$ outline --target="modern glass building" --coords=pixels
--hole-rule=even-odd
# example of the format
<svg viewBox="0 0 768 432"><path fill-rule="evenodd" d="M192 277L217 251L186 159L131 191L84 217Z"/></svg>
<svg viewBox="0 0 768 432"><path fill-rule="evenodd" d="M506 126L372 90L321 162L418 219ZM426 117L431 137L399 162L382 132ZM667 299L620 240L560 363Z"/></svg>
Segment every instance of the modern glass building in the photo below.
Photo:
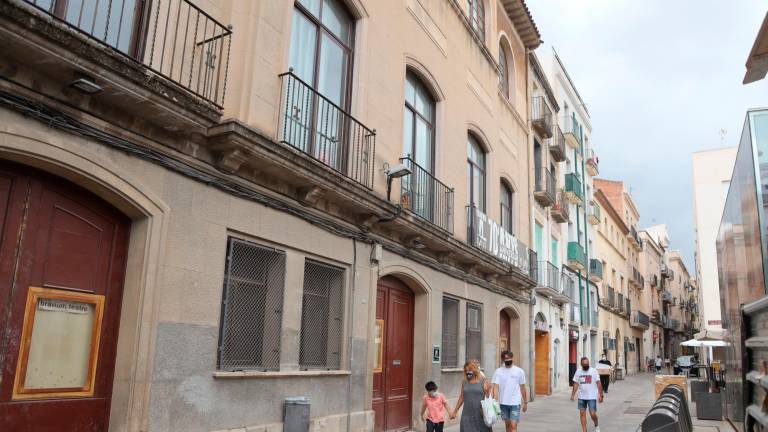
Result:
<svg viewBox="0 0 768 432"><path fill-rule="evenodd" d="M744 414L754 391L758 391L747 379L747 371L759 369L759 358L766 359L750 348L751 355L745 352L745 338L760 331L743 319L742 306L765 296L768 265L768 128L768 109L755 109L747 112L733 173L717 238L717 256L723 325L726 341L731 344L727 348L725 414L733 422L740 425L744 420Z"/></svg>

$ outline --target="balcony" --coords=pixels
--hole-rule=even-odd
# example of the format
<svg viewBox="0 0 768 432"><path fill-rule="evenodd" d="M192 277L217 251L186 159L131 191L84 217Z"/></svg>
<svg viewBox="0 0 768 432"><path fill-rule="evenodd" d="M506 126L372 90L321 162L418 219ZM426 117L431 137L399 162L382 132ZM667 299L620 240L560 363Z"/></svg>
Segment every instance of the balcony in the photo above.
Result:
<svg viewBox="0 0 768 432"><path fill-rule="evenodd" d="M665 291L661 293L661 298L662 302L668 303L672 303L673 300L672 295L669 291Z"/></svg>
<svg viewBox="0 0 768 432"><path fill-rule="evenodd" d="M622 293L617 293L617 299L615 308L616 310L620 315L624 313L625 309L625 304L624 297Z"/></svg>
<svg viewBox="0 0 768 432"><path fill-rule="evenodd" d="M630 245L638 252L642 250L642 242L636 229L634 226L631 226L629 232L626 237L629 241Z"/></svg>
<svg viewBox="0 0 768 432"><path fill-rule="evenodd" d="M550 210L551 215L553 220L558 223L567 223L569 220L569 203L563 191L560 191L558 195L557 200L552 206Z"/></svg>
<svg viewBox="0 0 768 432"><path fill-rule="evenodd" d="M232 30L219 22L189 0L171 0L167 2L122 2L122 8L113 0L68 1L36 0L4 1L0 2L0 46L12 48L0 51L0 63L11 69L15 83L64 102L70 107L99 115L99 119L155 139L155 133L145 130L149 127L162 128L164 132L189 140L192 147L206 134L206 130L221 119L227 84Z"/></svg>
<svg viewBox="0 0 768 432"><path fill-rule="evenodd" d="M282 103L283 111L280 118L279 141L291 146L370 190L373 186L375 144L376 134L336 104L318 92L291 72L280 74L282 82ZM448 221L436 220L442 215L439 211L447 196L442 195L448 188L435 180L431 175L408 158L405 158L412 174L404 178L403 183L410 187L407 203L415 207L407 207L426 219L445 229L441 224ZM449 196L452 202L452 189Z"/></svg>
<svg viewBox="0 0 768 432"><path fill-rule="evenodd" d="M453 233L453 208L454 190L441 182L409 157L399 159L412 173L401 178L401 186L400 204L402 208L407 209L423 219L448 232Z"/></svg>
<svg viewBox="0 0 768 432"><path fill-rule="evenodd" d="M553 160L556 162L562 162L566 160L566 149L565 138L563 133L559 125L555 124L553 126L553 135L550 141L549 149Z"/></svg>
<svg viewBox="0 0 768 432"><path fill-rule="evenodd" d="M568 295L563 291L561 277L560 269L549 261L538 261L538 278L537 293L553 299L555 302L560 304L567 303L569 299Z"/></svg>
<svg viewBox="0 0 768 432"><path fill-rule="evenodd" d="M598 283L603 280L603 267L602 262L596 259L590 259L590 264L589 277L591 282Z"/></svg>
<svg viewBox="0 0 768 432"><path fill-rule="evenodd" d="M581 128L576 119L574 114L569 117L565 117L564 126L564 133L566 144L573 149L578 150L576 151L581 152L581 142L582 138Z"/></svg>
<svg viewBox="0 0 768 432"><path fill-rule="evenodd" d="M582 246L577 242L569 242L568 244L567 255L568 265L573 268L581 271L585 271L587 267L587 260L586 255Z"/></svg>
<svg viewBox="0 0 768 432"><path fill-rule="evenodd" d="M587 151L586 159L585 163L587 172L592 176L597 176L599 173L598 164L599 166L599 160L593 149L589 148Z"/></svg>
<svg viewBox="0 0 768 432"><path fill-rule="evenodd" d="M580 180L578 176L574 173L570 173L565 175L565 186L564 190L567 198L571 203L579 205L583 202L583 194L582 185Z"/></svg>
<svg viewBox="0 0 768 432"><path fill-rule="evenodd" d="M628 319L630 315L632 310L631 307L631 302L629 298L625 298L625 303L626 305L624 310L624 314Z"/></svg>
<svg viewBox="0 0 768 432"><path fill-rule="evenodd" d="M603 297L600 297L599 301L599 305L604 308L608 310L612 310L615 308L616 300L615 295L615 291L612 287L608 286L607 292L607 296Z"/></svg>
<svg viewBox="0 0 768 432"><path fill-rule="evenodd" d="M542 167L535 168L535 179L534 198L541 206L546 207L550 206L555 203L556 197L556 182L553 173L549 170Z"/></svg>
<svg viewBox="0 0 768 432"><path fill-rule="evenodd" d="M587 218L588 222L592 225L598 225L601 220L601 207L595 201L591 200L588 207L587 212Z"/></svg>
<svg viewBox="0 0 768 432"><path fill-rule="evenodd" d="M650 277L649 282L650 286L658 289L659 287L659 280L658 275L654 274Z"/></svg>
<svg viewBox="0 0 768 432"><path fill-rule="evenodd" d="M638 271L636 267L632 267L632 274L628 281L630 285L634 286L639 289L643 289L644 287L644 278L640 272Z"/></svg>
<svg viewBox="0 0 768 432"><path fill-rule="evenodd" d="M631 315L630 326L634 328L644 329L648 329L650 326L650 321L648 315L640 311L634 311Z"/></svg>
<svg viewBox="0 0 768 432"><path fill-rule="evenodd" d="M535 131L544 138L551 138L553 133L553 119L552 112L546 102L545 97L542 96L532 97L531 104L531 124Z"/></svg>
<svg viewBox="0 0 768 432"><path fill-rule="evenodd" d="M674 273L672 269L670 269L668 265L662 262L661 267L661 274L662 278L673 279L674 277Z"/></svg>

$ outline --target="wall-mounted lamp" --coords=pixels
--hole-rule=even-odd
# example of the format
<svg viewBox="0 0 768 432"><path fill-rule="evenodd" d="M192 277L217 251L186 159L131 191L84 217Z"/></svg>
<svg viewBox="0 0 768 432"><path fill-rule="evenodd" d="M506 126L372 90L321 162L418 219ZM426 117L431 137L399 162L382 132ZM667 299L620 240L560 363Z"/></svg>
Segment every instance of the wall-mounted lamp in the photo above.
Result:
<svg viewBox="0 0 768 432"><path fill-rule="evenodd" d="M412 173L410 169L402 163L399 163L389 167L389 164L385 164L384 169L387 176L387 200L389 201L391 197L391 190L392 180L395 178L399 178L403 177Z"/></svg>

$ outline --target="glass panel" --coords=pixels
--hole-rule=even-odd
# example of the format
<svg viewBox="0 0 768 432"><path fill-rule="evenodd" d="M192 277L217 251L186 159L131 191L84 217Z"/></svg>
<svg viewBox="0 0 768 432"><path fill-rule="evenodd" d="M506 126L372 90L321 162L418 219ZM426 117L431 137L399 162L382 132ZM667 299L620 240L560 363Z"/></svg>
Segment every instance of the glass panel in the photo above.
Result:
<svg viewBox="0 0 768 432"><path fill-rule="evenodd" d="M292 23L291 44L289 58L289 67L293 68L293 72L301 79L311 85L313 85L313 78L316 52L316 45L317 29L315 25L300 12L294 9Z"/></svg>
<svg viewBox="0 0 768 432"><path fill-rule="evenodd" d="M482 201L482 185L483 179L480 171L477 167L473 167L472 172L472 187L473 185L472 194L472 204L479 208L481 210L485 210Z"/></svg>
<svg viewBox="0 0 768 432"><path fill-rule="evenodd" d="M377 319L375 324L374 345L375 358L374 359L374 368L373 372L376 373L382 372L383 368L383 343L384 321L383 319Z"/></svg>
<svg viewBox="0 0 768 432"><path fill-rule="evenodd" d="M413 158L421 166L430 173L432 173L432 159L431 131L430 126L419 117L416 118L416 139Z"/></svg>
<svg viewBox="0 0 768 432"><path fill-rule="evenodd" d="M320 10L321 0L296 0L307 9L314 15L317 17L321 16L320 15Z"/></svg>
<svg viewBox="0 0 768 432"><path fill-rule="evenodd" d="M406 78L405 89L405 101L415 107L415 91L416 93L415 86L415 81L414 83L415 78L412 74L408 73Z"/></svg>
<svg viewBox="0 0 768 432"><path fill-rule="evenodd" d="M24 385L24 389L49 389L82 388L88 385L90 356L92 342L95 305L83 302L39 298L37 302L35 313Z"/></svg>
<svg viewBox="0 0 768 432"><path fill-rule="evenodd" d="M434 103L431 96L425 87L419 82L416 87L415 100L415 108L420 114L431 122L433 121L433 105Z"/></svg>
<svg viewBox="0 0 768 432"><path fill-rule="evenodd" d="M323 34L321 40L321 52L318 75L318 85L317 90L323 95L338 105L344 107L344 102L346 74L346 54L343 48L341 47L326 34Z"/></svg>
<svg viewBox="0 0 768 432"><path fill-rule="evenodd" d="M335 35L347 44L350 44L351 36L352 20L344 6L335 0L325 0L322 15L322 23Z"/></svg>
<svg viewBox="0 0 768 432"><path fill-rule="evenodd" d="M413 135L414 131L413 118L414 114L407 106L404 110L403 131L403 154L413 156L414 149L413 144Z"/></svg>

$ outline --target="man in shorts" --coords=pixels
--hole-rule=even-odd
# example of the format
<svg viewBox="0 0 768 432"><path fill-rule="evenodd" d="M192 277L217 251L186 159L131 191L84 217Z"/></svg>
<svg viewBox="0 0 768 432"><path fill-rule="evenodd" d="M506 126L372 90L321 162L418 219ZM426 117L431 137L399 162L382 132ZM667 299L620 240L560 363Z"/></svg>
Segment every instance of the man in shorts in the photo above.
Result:
<svg viewBox="0 0 768 432"><path fill-rule="evenodd" d="M589 409L590 415L595 426L594 432L599 432L597 409L597 403L603 403L603 389L597 370L591 367L587 357L582 357L580 361L581 365L581 369L577 370L573 377L573 385L571 399L573 401L578 391L578 407L580 414L580 420L582 428L582 432L587 432L587 427L586 410Z"/></svg>
<svg viewBox="0 0 768 432"><path fill-rule="evenodd" d="M510 351L504 351L501 356L504 364L495 371L492 378L493 390L493 398L499 402L501 410L502 418L505 422L506 432L517 432L517 425L520 420L520 412L527 412L527 395L525 372L520 368L513 365L513 353Z"/></svg>

